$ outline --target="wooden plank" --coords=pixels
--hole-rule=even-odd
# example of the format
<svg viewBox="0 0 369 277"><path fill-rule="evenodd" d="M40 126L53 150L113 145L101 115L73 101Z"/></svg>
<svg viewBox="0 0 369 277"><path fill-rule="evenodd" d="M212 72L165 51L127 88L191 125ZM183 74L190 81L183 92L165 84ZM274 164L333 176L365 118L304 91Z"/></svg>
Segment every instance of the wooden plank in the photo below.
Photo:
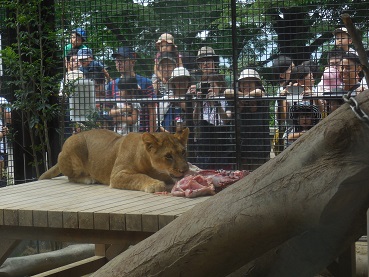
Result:
<svg viewBox="0 0 369 277"><path fill-rule="evenodd" d="M33 275L33 277L61 277L78 276L82 276L96 271L106 263L106 258L103 256L95 256L90 258L89 258L64 266L36 275Z"/></svg>

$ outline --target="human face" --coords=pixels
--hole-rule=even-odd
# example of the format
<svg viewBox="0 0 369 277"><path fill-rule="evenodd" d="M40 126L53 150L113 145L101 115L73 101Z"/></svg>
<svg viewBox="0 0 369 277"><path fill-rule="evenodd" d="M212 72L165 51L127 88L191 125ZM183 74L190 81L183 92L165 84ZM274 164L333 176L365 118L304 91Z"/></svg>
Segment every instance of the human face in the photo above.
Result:
<svg viewBox="0 0 369 277"><path fill-rule="evenodd" d="M302 86L304 86L311 89L314 86L315 82L313 74L310 72L309 74L305 75L302 79L298 80L298 84Z"/></svg>
<svg viewBox="0 0 369 277"><path fill-rule="evenodd" d="M218 96L220 93L222 89L222 87L216 82L210 82L210 87L208 91L210 95L211 93L214 96Z"/></svg>
<svg viewBox="0 0 369 277"><path fill-rule="evenodd" d="M344 32L338 32L340 33L336 33L335 38L335 44L336 46L341 48L346 51L350 50L349 49L349 45L353 42L352 41L348 34Z"/></svg>
<svg viewBox="0 0 369 277"><path fill-rule="evenodd" d="M89 63L93 60L91 59L93 58L89 57L85 59L79 59L78 61L79 65L82 65L80 66L85 67L89 65Z"/></svg>
<svg viewBox="0 0 369 277"><path fill-rule="evenodd" d="M313 120L311 115L310 114L306 114L302 113L298 116L298 124L303 128L301 129L306 130L312 127L313 125Z"/></svg>
<svg viewBox="0 0 369 277"><path fill-rule="evenodd" d="M256 83L257 81L255 79L247 78L239 81L239 89L242 93L247 94L256 89Z"/></svg>
<svg viewBox="0 0 369 277"><path fill-rule="evenodd" d="M362 69L360 65L356 65L354 61L347 59L343 59L341 65L341 71L340 71L344 85L345 85L345 89L348 89L359 82L359 78L358 74L361 70Z"/></svg>
<svg viewBox="0 0 369 277"><path fill-rule="evenodd" d="M174 48L173 44L171 44L165 41L162 41L159 46L159 51L162 52L171 52L175 49L172 48Z"/></svg>
<svg viewBox="0 0 369 277"><path fill-rule="evenodd" d="M214 73L216 70L215 66L215 62L213 58L211 57L206 57L198 60L198 64L200 69L205 75L208 74Z"/></svg>
<svg viewBox="0 0 369 277"><path fill-rule="evenodd" d="M163 78L167 80L170 78L171 74L174 69L176 65L175 64L172 60L167 59L163 59L159 64L159 70L161 73Z"/></svg>
<svg viewBox="0 0 369 277"><path fill-rule="evenodd" d="M189 86L189 81L188 77L183 76L175 78L172 82L172 85L175 90L175 91L182 92L186 92Z"/></svg>
<svg viewBox="0 0 369 277"><path fill-rule="evenodd" d="M82 37L80 36L75 33L73 33L70 38L71 42L73 48L76 48L82 45L83 41Z"/></svg>
<svg viewBox="0 0 369 277"><path fill-rule="evenodd" d="M80 66L77 56L78 55L73 55L72 57L71 55L69 62L68 66L69 66L68 68L70 71L77 70Z"/></svg>
<svg viewBox="0 0 369 277"><path fill-rule="evenodd" d="M129 59L130 58L125 58L119 55L118 55L115 60L115 63L117 71L123 75L128 75L132 73L134 68L135 60Z"/></svg>

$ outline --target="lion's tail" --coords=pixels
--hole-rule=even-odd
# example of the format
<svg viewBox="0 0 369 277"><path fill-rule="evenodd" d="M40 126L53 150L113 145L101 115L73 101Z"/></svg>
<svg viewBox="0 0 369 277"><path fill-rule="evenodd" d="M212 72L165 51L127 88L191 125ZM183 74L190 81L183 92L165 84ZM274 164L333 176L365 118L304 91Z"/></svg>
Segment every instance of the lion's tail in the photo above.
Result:
<svg viewBox="0 0 369 277"><path fill-rule="evenodd" d="M58 164L55 165L45 172L39 177L39 180L48 179L54 178L55 177L59 175L60 174L61 174L60 170L58 166Z"/></svg>

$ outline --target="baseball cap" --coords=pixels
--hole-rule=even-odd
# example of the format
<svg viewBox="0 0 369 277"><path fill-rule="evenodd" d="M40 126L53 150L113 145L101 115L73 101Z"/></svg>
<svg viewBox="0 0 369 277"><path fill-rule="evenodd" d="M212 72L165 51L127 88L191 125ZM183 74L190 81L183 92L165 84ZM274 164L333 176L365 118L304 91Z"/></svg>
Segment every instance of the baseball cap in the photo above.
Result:
<svg viewBox="0 0 369 277"><path fill-rule="evenodd" d="M349 34L347 28L343 27L339 28L338 28L333 31L333 35L336 35L338 33L345 33Z"/></svg>
<svg viewBox="0 0 369 277"><path fill-rule="evenodd" d="M171 76L169 80L169 82L173 81L175 78L180 77L188 77L189 80L191 77L189 72L186 68L182 67L178 67L176 68L172 71Z"/></svg>
<svg viewBox="0 0 369 277"><path fill-rule="evenodd" d="M77 35L81 36L81 37L84 42L87 38L87 35L85 30L82 28L77 28L73 30L72 29L72 33L76 33Z"/></svg>
<svg viewBox="0 0 369 277"><path fill-rule="evenodd" d="M164 52L160 53L160 54L158 58L158 62L160 65L161 61L162 61L166 59L173 61L176 65L177 64L177 60L173 53L169 52Z"/></svg>
<svg viewBox="0 0 369 277"><path fill-rule="evenodd" d="M239 79L238 77L238 81L243 80L241 79L251 78L256 79L261 81L261 80L260 76L258 72L252 69L244 69L241 73Z"/></svg>
<svg viewBox="0 0 369 277"><path fill-rule="evenodd" d="M93 54L91 49L87 48L82 48L84 49L80 49L77 53L77 57L79 60L82 59L86 59L90 57L93 57Z"/></svg>
<svg viewBox="0 0 369 277"><path fill-rule="evenodd" d="M172 35L168 33L163 33L163 35L162 33L156 42L156 44L159 44L164 41L166 42L174 45L174 39L173 35Z"/></svg>
<svg viewBox="0 0 369 277"><path fill-rule="evenodd" d="M115 51L113 52L112 57L116 59L118 55L124 58L135 59L136 57L136 55L134 51L129 47L120 47Z"/></svg>

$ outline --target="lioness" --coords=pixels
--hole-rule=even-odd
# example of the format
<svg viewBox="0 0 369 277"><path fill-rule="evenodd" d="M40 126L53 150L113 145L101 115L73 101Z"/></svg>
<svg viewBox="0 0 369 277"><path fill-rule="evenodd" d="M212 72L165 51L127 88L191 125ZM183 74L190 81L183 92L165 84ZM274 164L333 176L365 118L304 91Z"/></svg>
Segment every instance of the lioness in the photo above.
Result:
<svg viewBox="0 0 369 277"><path fill-rule="evenodd" d="M189 168L186 158L186 145L190 129L186 128L181 133L171 134L166 132L154 133L130 133L125 136L119 135L111 131L103 129L96 129L79 133L68 138L65 142L59 155L57 164L41 175L39 180L46 179L50 179L57 176L61 173L69 178L70 182L84 183L89 184L96 183L100 183L108 185L113 188L132 190L139 190L147 192L154 192L165 191L167 185L175 184L173 178L182 178Z"/></svg>

